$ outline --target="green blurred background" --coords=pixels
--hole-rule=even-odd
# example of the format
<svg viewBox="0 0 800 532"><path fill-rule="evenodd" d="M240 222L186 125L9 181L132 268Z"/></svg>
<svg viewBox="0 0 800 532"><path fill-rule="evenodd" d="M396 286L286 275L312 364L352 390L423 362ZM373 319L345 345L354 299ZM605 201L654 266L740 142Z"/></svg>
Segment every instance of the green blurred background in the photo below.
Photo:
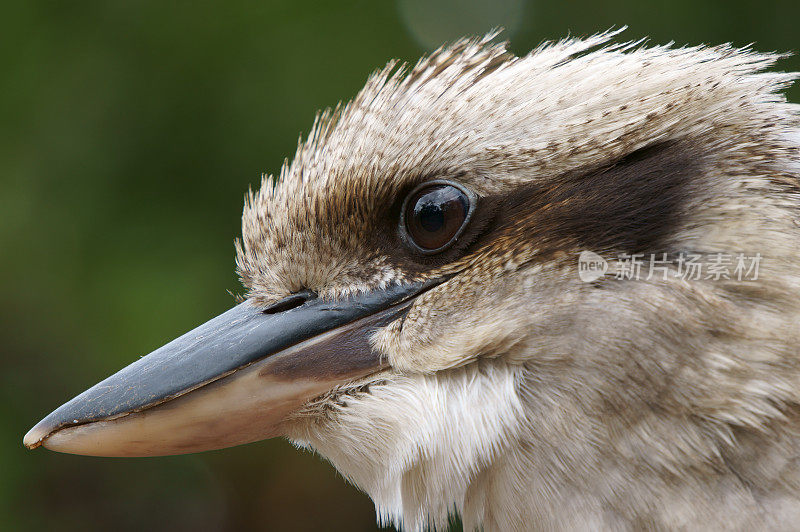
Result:
<svg viewBox="0 0 800 532"><path fill-rule="evenodd" d="M359 0L315 4L293 1L178 2L119 0L112 2L5 2L0 28L0 385L0 530L375 530L373 504L317 457L276 440L206 454L154 459L99 459L23 450L21 436L43 415L88 386L233 304L232 293L241 289L234 274L232 239L238 234L243 192L293 153L300 132L308 130L316 110L353 96L371 72L395 56L412 62L441 41L503 25L516 53L524 53L545 39L588 34L627 23L626 40L649 35L652 43L755 43L757 50L797 50L800 3L795 1L640 2L506 0L491 2ZM781 70L800 70L797 56L781 62ZM789 98L800 101L800 89L793 88Z"/></svg>

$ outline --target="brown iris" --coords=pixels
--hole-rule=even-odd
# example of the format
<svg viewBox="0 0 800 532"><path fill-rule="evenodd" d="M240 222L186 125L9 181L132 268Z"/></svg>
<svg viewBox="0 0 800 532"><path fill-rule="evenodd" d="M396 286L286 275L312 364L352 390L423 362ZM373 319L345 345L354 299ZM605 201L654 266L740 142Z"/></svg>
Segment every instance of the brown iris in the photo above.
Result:
<svg viewBox="0 0 800 532"><path fill-rule="evenodd" d="M429 253L441 251L453 243L465 225L471 212L470 198L461 188L447 183L430 184L411 193L405 204L404 211L405 230L408 240L422 252Z"/></svg>

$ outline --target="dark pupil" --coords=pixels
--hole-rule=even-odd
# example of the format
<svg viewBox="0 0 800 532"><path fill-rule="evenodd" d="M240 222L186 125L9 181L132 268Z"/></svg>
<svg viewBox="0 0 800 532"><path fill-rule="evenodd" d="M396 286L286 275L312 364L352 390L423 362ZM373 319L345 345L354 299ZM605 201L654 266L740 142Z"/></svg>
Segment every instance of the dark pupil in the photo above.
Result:
<svg viewBox="0 0 800 532"><path fill-rule="evenodd" d="M444 226L445 220L445 214L441 204L429 203L424 203L420 202L415 213L418 218L419 218L420 224L425 231L432 232L438 231Z"/></svg>
<svg viewBox="0 0 800 532"><path fill-rule="evenodd" d="M469 210L468 199L464 193L456 187L448 185L436 185L424 189L416 193L409 203L409 211L406 215L407 219L407 230L416 245L427 250L435 250L448 244L458 231L463 223Z"/></svg>

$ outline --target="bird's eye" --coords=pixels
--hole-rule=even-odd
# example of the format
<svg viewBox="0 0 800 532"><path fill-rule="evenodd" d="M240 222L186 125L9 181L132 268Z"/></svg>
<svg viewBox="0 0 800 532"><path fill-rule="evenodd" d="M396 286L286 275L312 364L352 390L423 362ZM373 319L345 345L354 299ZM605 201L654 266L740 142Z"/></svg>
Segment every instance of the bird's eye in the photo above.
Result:
<svg viewBox="0 0 800 532"><path fill-rule="evenodd" d="M455 242L466 226L474 209L474 194L450 182L430 182L416 189L406 198L401 215L401 233L408 244L425 254L431 254L443 251Z"/></svg>

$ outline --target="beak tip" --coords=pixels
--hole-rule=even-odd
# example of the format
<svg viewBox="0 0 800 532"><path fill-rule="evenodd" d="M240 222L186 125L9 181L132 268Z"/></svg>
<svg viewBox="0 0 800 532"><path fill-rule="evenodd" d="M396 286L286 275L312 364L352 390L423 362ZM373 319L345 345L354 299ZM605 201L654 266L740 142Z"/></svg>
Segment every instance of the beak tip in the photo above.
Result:
<svg viewBox="0 0 800 532"><path fill-rule="evenodd" d="M37 431L33 428L25 434L23 440L23 444L26 448L31 450L36 448L41 445L41 439Z"/></svg>
<svg viewBox="0 0 800 532"><path fill-rule="evenodd" d="M48 427L44 426L43 422L39 422L24 435L23 440L23 445L28 449L32 450L41 446L46 438L50 435L51 431Z"/></svg>

